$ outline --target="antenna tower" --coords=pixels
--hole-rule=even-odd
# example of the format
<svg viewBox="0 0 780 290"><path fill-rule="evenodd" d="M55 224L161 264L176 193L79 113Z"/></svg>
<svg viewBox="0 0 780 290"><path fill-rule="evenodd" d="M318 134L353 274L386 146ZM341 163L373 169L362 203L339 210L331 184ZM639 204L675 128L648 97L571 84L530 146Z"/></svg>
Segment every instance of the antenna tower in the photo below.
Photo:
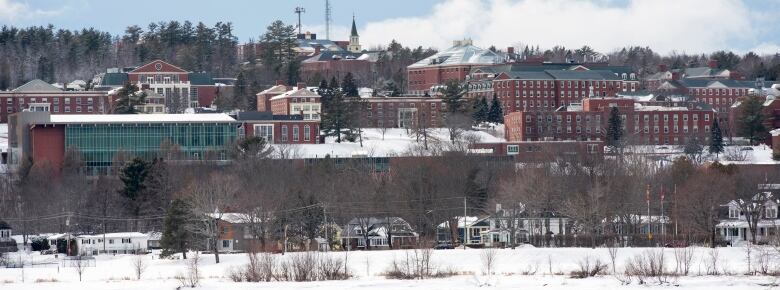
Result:
<svg viewBox="0 0 780 290"><path fill-rule="evenodd" d="M305 8L299 6L295 8L294 13L296 13L298 16L298 24L297 26L298 30L298 34L299 34L303 33L301 31L302 26L301 25L301 14L304 13L305 13Z"/></svg>
<svg viewBox="0 0 780 290"><path fill-rule="evenodd" d="M332 12L332 7L329 0L325 0L325 15L326 35L325 39L330 39L330 27L332 20L332 16L331 18Z"/></svg>

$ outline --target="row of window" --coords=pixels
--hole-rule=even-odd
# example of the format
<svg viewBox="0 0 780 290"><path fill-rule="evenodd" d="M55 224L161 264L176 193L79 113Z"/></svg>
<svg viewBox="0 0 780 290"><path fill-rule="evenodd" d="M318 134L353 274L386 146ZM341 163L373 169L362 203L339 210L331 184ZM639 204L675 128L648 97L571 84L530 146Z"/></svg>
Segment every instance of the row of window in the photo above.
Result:
<svg viewBox="0 0 780 290"><path fill-rule="evenodd" d="M265 140L270 143L274 143L274 135L273 124L259 124L254 126L254 132L255 136L261 137ZM303 125L303 141L307 142L311 140L311 125ZM300 126L296 125L292 125L292 139L294 143L300 140ZM288 142L288 125L281 125L281 130L280 142Z"/></svg>
<svg viewBox="0 0 780 290"><path fill-rule="evenodd" d="M710 89L700 88L693 88L689 90L695 95L700 95L704 96L708 95L713 96L717 95L724 96L743 96L748 93L748 89L716 89L708 88Z"/></svg>
<svg viewBox="0 0 780 290"><path fill-rule="evenodd" d="M765 218L769 218L773 219L778 217L777 216L778 211L777 207L769 206L771 207L766 207L764 210L765 214ZM743 213L739 208L731 207L729 209L729 218L731 219L735 219L739 218L743 216Z"/></svg>
<svg viewBox="0 0 780 290"><path fill-rule="evenodd" d="M103 243L103 239L101 238L99 239L82 239L82 244L94 244ZM131 243L131 239L129 238L122 238L120 239L122 244L127 244ZM108 239L108 244L114 244L116 240L112 239Z"/></svg>
<svg viewBox="0 0 780 290"><path fill-rule="evenodd" d="M63 103L67 105L71 104L71 99L74 98L76 105L82 105L83 102L86 102L87 105L93 105L94 101L92 97L63 97L65 98L52 97L52 104L59 104L61 99L63 99ZM45 97L39 99L34 97L25 99L26 98L17 98L7 97L6 100L6 104L10 105L14 103L14 99L17 99L20 104L24 104L25 102L30 103L36 103L41 102L45 103L49 102L49 98Z"/></svg>

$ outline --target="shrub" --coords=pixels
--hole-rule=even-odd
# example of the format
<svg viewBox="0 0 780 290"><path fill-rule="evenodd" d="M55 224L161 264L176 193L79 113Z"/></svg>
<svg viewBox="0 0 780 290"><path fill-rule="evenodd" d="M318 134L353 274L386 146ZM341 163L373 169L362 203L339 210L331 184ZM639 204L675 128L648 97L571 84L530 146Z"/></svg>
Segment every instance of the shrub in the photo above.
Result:
<svg viewBox="0 0 780 290"><path fill-rule="evenodd" d="M570 273L572 278L582 278L593 277L605 273L608 266L599 259L588 256L578 262L578 270L573 271Z"/></svg>
<svg viewBox="0 0 780 290"><path fill-rule="evenodd" d="M647 250L641 254L637 254L626 262L625 274L629 283L631 279L636 279L639 284L649 283L650 279L655 279L660 284L667 283L669 278L673 275L666 270L665 261L664 249L656 250Z"/></svg>

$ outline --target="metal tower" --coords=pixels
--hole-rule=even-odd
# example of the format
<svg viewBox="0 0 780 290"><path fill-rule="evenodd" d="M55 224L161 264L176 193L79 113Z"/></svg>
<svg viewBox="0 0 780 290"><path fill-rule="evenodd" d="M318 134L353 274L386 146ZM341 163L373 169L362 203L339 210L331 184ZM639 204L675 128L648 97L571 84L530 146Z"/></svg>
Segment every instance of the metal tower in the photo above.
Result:
<svg viewBox="0 0 780 290"><path fill-rule="evenodd" d="M330 39L330 27L332 20L331 16L332 14L332 7L329 0L325 0L325 15L326 35L325 39Z"/></svg>
<svg viewBox="0 0 780 290"><path fill-rule="evenodd" d="M301 31L302 26L301 25L301 14L304 13L305 13L305 8L299 6L295 8L294 13L296 13L298 16L298 34L299 34L303 33Z"/></svg>

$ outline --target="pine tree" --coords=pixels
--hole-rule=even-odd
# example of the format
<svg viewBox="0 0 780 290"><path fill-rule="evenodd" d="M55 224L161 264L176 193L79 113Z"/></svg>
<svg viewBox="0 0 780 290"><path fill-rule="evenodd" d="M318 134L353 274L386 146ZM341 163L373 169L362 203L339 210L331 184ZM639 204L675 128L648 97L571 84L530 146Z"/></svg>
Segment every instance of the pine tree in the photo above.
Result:
<svg viewBox="0 0 780 290"><path fill-rule="evenodd" d="M359 113L355 108L358 98L347 98L342 91L342 90L337 87L329 87L332 94L328 102L327 108L323 108L322 113L321 127L326 136L336 136L336 143L341 143L343 134L348 139L352 139L352 130L355 126L356 118Z"/></svg>
<svg viewBox="0 0 780 290"><path fill-rule="evenodd" d="M114 114L134 114L139 113L135 106L144 105L146 101L146 93L139 91L138 87L128 82L126 82L123 88L119 89L117 94L116 105L113 110Z"/></svg>
<svg viewBox="0 0 780 290"><path fill-rule="evenodd" d="M453 80L452 81L448 81L442 92L443 96L443 101L447 106L448 112L452 113L459 112L463 112L463 105L461 101L463 94L463 89L457 81Z"/></svg>
<svg viewBox="0 0 780 290"><path fill-rule="evenodd" d="M243 70L240 70L237 75L234 85L232 100L229 105L233 105L228 107L219 109L224 111L228 111L234 109L246 110L247 103L246 99L248 94L248 84Z"/></svg>
<svg viewBox="0 0 780 290"><path fill-rule="evenodd" d="M151 164L140 158L136 157L122 167L119 173L119 178L123 186L119 189L119 193L127 199L126 207L132 216L138 217L141 213L143 199L142 195L146 189L146 180L150 172Z"/></svg>
<svg viewBox="0 0 780 290"><path fill-rule="evenodd" d="M724 147L722 133L719 124L718 118L716 116L713 126L711 130L711 135L710 139L709 150L710 154L715 153L716 156L724 151Z"/></svg>
<svg viewBox="0 0 780 290"><path fill-rule="evenodd" d="M756 144L764 138L763 134L767 132L766 126L764 125L765 117L763 113L763 104L764 100L760 97L755 95L746 97L740 104L740 115L738 119L738 127L740 135L750 140L752 144Z"/></svg>
<svg viewBox="0 0 780 290"><path fill-rule="evenodd" d="M500 100L494 94L491 104L490 109L488 113L487 121L490 122L500 124L504 123L503 122L503 115L504 117L502 106Z"/></svg>
<svg viewBox="0 0 780 290"><path fill-rule="evenodd" d="M348 72L345 76L342 82L341 87L342 91L344 94L344 96L349 98L352 97L358 97L359 95L358 88L355 82L355 80L351 72Z"/></svg>
<svg viewBox="0 0 780 290"><path fill-rule="evenodd" d="M619 111L617 107L612 107L608 121L608 126L606 134L606 138L607 146L611 147L614 149L620 146L621 140L623 135L622 124L622 120Z"/></svg>
<svg viewBox="0 0 780 290"><path fill-rule="evenodd" d="M475 123L478 124L487 121L489 110L487 101L485 97L483 97L477 101L474 106L474 111L473 109L472 117Z"/></svg>
<svg viewBox="0 0 780 290"><path fill-rule="evenodd" d="M191 221L191 215L189 205L186 201L179 199L174 199L168 207L163 226L163 231L160 243L162 250L161 256L166 257L178 252L182 253L184 259L186 259L186 253L188 249L188 242L192 236L188 229L188 225Z"/></svg>

